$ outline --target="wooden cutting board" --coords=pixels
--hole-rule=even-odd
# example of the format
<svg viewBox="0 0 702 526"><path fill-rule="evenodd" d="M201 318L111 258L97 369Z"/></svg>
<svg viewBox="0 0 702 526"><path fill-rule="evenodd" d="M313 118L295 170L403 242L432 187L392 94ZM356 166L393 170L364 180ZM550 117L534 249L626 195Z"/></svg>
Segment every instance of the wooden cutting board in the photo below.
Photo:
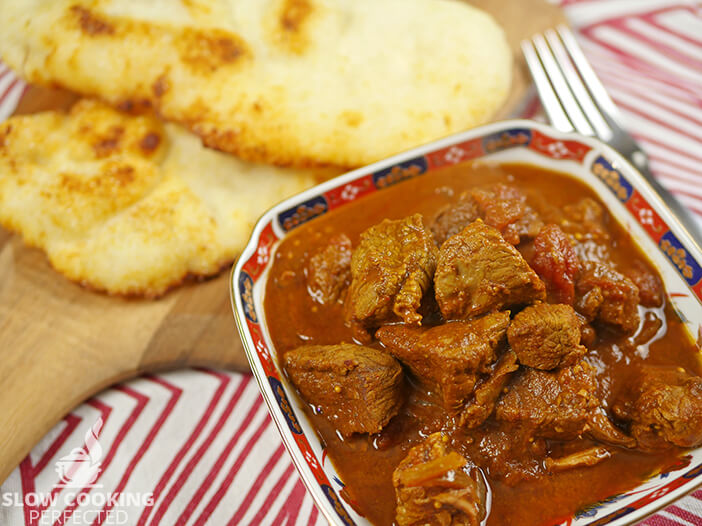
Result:
<svg viewBox="0 0 702 526"><path fill-rule="evenodd" d="M188 284L155 301L115 298L91 292L67 280L52 270L42 252L25 247L18 237L0 229L0 410L3 414L0 429L0 481L4 480L36 443L67 413L78 404L109 385L146 372L168 370L192 366L207 366L245 371L248 367L230 310L227 272L205 282ZM474 4L493 14L505 29L516 58L513 87L510 97L498 117L505 118L517 112L525 99L531 82L519 49L521 39L566 20L559 9L541 0L474 0ZM69 105L76 98L69 93L30 88L20 103L16 113L29 113Z"/></svg>

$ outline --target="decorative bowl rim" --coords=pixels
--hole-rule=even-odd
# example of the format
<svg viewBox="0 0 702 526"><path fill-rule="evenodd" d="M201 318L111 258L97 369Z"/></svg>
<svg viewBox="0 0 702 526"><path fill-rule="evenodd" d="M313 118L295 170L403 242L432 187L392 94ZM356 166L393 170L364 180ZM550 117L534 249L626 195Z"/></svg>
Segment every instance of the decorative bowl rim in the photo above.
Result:
<svg viewBox="0 0 702 526"><path fill-rule="evenodd" d="M519 130L535 131L557 141L580 143L599 153L619 173L635 183L632 187L641 192L648 205L657 212L663 222L695 262L702 261L702 250L685 228L639 172L629 161L608 145L598 139L571 132L562 132L541 122L524 119L508 119L494 122L451 135L411 149L363 167L348 172L303 191L277 204L264 213L257 222L246 246L231 270L229 283L230 299L235 320L251 369L277 429L296 468L317 506L330 524L355 524L350 518L338 498L334 499L320 489L320 485L310 470L310 462L301 452L279 403L268 391L271 387L262 367L247 319L247 312L239 286L245 266L255 254L263 231L285 212L307 202L312 198L322 196L363 177L375 174L385 169L459 145L485 138L496 134ZM636 523L696 489L702 482L702 471L690 482L675 488L621 517L615 517L603 523L611 514L589 523L591 525L609 524L613 526L622 526ZM702 299L702 277L694 290L698 300ZM293 226L274 241L276 245L293 230ZM261 287L266 284L267 272L262 272L257 276L263 278ZM491 152L483 152L475 158L483 157ZM260 321L265 326L265 313ZM621 206L627 210L622 201Z"/></svg>

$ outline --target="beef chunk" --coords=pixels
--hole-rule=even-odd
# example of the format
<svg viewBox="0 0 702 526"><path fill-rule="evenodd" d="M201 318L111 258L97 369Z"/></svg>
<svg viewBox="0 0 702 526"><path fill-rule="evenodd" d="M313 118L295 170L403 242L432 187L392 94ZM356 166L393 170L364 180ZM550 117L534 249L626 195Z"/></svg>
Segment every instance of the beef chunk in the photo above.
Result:
<svg viewBox="0 0 702 526"><path fill-rule="evenodd" d="M431 435L422 443L412 448L393 473L393 483L397 498L396 519L398 526L478 526L486 515L486 505L487 489L482 477L477 469L467 470L467 461L463 456L447 447L448 437L439 432Z"/></svg>
<svg viewBox="0 0 702 526"><path fill-rule="evenodd" d="M488 187L475 189L471 192L471 196L476 204L481 218L489 225L500 231L506 241L514 245L520 244L521 237L533 237L537 235L543 223L536 212L526 203L526 196L515 187L499 183Z"/></svg>
<svg viewBox="0 0 702 526"><path fill-rule="evenodd" d="M537 435L544 438L565 439L576 439L584 430L589 414L599 406L599 401L594 394L596 387L594 371L585 361L572 367L564 368L555 372L546 372L534 369L526 369L521 372L497 405L496 413L498 419L537 429Z"/></svg>
<svg viewBox="0 0 702 526"><path fill-rule="evenodd" d="M581 343L586 347L590 348L596 340L597 336L595 329L591 326L586 317L576 311L576 315L580 324L581 338Z"/></svg>
<svg viewBox="0 0 702 526"><path fill-rule="evenodd" d="M527 206L524 214L514 223L505 228L503 236L515 245L527 239L532 239L536 237L544 225L544 222L535 210Z"/></svg>
<svg viewBox="0 0 702 526"><path fill-rule="evenodd" d="M557 302L569 305L573 304L575 293L575 279L579 266L579 260L568 236L555 224L550 224L543 227L534 240L534 257L531 263L532 267L545 282L549 293L554 297Z"/></svg>
<svg viewBox="0 0 702 526"><path fill-rule="evenodd" d="M478 319L466 322L453 322L427 329L395 325L382 327L376 333L376 337L392 355L408 366L414 375L432 390L436 390L441 394L444 407L449 410L455 410L460 408L468 395L472 392L476 382L478 373L487 372L489 366L495 359L495 349L505 335L509 324L509 312L490 314Z"/></svg>
<svg viewBox="0 0 702 526"><path fill-rule="evenodd" d="M304 399L331 421L343 436L348 436L354 433L377 433L395 416L403 403L402 394L403 375L401 365L388 354L371 348L349 344L323 346L304 346L284 353L284 367L289 377Z"/></svg>
<svg viewBox="0 0 702 526"><path fill-rule="evenodd" d="M638 311L639 297L639 291L636 285L628 278L609 265L601 263L588 263L584 267L578 278L576 285L577 307L580 313L590 320L596 319L625 333L632 333L639 325L640 319Z"/></svg>
<svg viewBox="0 0 702 526"><path fill-rule="evenodd" d="M494 410L497 401L505 386L512 376L512 373L518 369L517 356L513 351L509 350L501 357L487 378L476 388L473 400L466 405L460 416L459 425L469 429L477 427L483 424L490 416Z"/></svg>
<svg viewBox="0 0 702 526"><path fill-rule="evenodd" d="M597 387L594 368L583 361L575 365L550 372L527 368L519 372L515 381L508 387L508 391L499 401L496 408L496 419L531 429L535 436L548 439L569 440L577 438L586 433L597 440L622 445L632 445L632 441L619 432L602 413L600 401L595 394Z"/></svg>
<svg viewBox="0 0 702 526"><path fill-rule="evenodd" d="M548 451L546 441L540 438L536 438L527 430L509 423L488 421L485 429L477 429L473 438L476 445L470 452L473 460L490 474L491 478L498 479L509 486L513 486L524 480L532 479L542 476L544 472L543 460Z"/></svg>
<svg viewBox="0 0 702 526"><path fill-rule="evenodd" d="M640 260L636 260L632 268L627 271L627 275L638 288L641 304L647 307L659 307L662 305L664 296L663 287L657 275L653 272Z"/></svg>
<svg viewBox="0 0 702 526"><path fill-rule="evenodd" d="M579 314L582 316L586 323L593 322L596 318L604 299L602 291L599 287L594 287L585 291L578 296L576 303L576 308Z"/></svg>
<svg viewBox="0 0 702 526"><path fill-rule="evenodd" d="M457 202L446 205L436 215L432 224L432 230L437 244L441 245L448 238L458 233L475 220L480 218L487 224L498 230L509 244L518 245L523 238L532 238L536 236L544 223L533 208L526 204L526 196L515 187L499 183L491 186L475 188L470 192L465 192L460 195Z"/></svg>
<svg viewBox="0 0 702 526"><path fill-rule="evenodd" d="M696 447L702 444L702 377L690 375L681 370L667 367L656 367L648 366L643 369L639 382L635 389L638 395L632 403L615 403L614 412L617 417L630 422L631 432L641 448L652 449L673 445L688 448Z"/></svg>
<svg viewBox="0 0 702 526"><path fill-rule="evenodd" d="M545 287L534 271L530 268L516 249L505 241L497 230L477 220L444 243L440 249L435 279L435 289L437 302L445 319L465 319L516 304L528 304L545 298Z"/></svg>
<svg viewBox="0 0 702 526"><path fill-rule="evenodd" d="M359 245L353 253L351 263L352 280L346 300L346 320L353 326L371 328L400 319L409 324L420 324L422 316L417 312L424 294L430 286L436 266L437 250L430 233L425 227L420 213L401 220L385 220L362 233Z"/></svg>
<svg viewBox="0 0 702 526"><path fill-rule="evenodd" d="M352 251L352 245L350 240L344 233L331 238L327 247L311 257L306 270L307 287L310 294L318 303L327 304L333 303L341 298L343 292L350 282L351 274L350 268Z"/></svg>
<svg viewBox="0 0 702 526"><path fill-rule="evenodd" d="M606 213L601 205L591 198L584 198L576 203L567 205L563 209L565 214L565 218L561 225L564 231L574 236L576 240L581 241L587 239L592 239L598 241L609 239L606 224Z"/></svg>
<svg viewBox="0 0 702 526"><path fill-rule="evenodd" d="M572 307L566 305L545 303L528 307L516 315L509 328L508 333L509 344L523 365L538 369L548 370L577 363L588 350L580 344L581 336L581 323Z"/></svg>
<svg viewBox="0 0 702 526"><path fill-rule="evenodd" d="M611 255L609 250L610 236L607 226L608 218L607 213L601 205L591 198L585 198L575 203L563 207L564 214L559 224L562 230L576 241L574 248L580 262L591 261L607 262L611 260Z"/></svg>
<svg viewBox="0 0 702 526"><path fill-rule="evenodd" d="M450 237L458 233L479 217L478 213L477 206L469 194L464 193L459 196L459 200L455 203L448 204L441 208L435 216L432 222L431 228L436 243L440 246Z"/></svg>

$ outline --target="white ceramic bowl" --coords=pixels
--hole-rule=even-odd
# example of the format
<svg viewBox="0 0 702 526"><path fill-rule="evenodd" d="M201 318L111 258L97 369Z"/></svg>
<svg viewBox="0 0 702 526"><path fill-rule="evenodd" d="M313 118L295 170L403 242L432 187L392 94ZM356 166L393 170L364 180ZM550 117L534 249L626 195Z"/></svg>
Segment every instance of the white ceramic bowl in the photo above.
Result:
<svg viewBox="0 0 702 526"><path fill-rule="evenodd" d="M491 124L448 137L343 175L308 190L277 205L261 217L231 276L231 297L235 317L251 368L287 449L317 505L332 525L369 525L338 495L343 483L326 456L317 436L302 409L302 402L280 368L276 351L270 340L263 305L265 284L277 244L294 228L327 212L385 188L404 177L418 177L444 166L478 158L501 162L522 162L569 174L585 183L595 191L615 218L627 228L661 274L673 304L693 335L702 335L702 252L639 173L619 154L598 140L574 134L565 134L543 124L524 120L511 120ZM614 495L600 503L594 504L564 523L570 525L622 525L636 522L702 484L702 447L691 452L678 469L651 479L624 494Z"/></svg>

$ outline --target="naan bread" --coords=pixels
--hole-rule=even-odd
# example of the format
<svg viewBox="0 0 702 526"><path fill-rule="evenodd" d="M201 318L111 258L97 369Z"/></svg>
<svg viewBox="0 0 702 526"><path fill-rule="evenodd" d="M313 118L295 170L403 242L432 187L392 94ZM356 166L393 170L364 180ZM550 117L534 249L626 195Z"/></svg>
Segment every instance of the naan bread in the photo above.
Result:
<svg viewBox="0 0 702 526"><path fill-rule="evenodd" d="M29 82L62 87L129 107L151 104L168 120L179 122L198 134L206 145L255 161L298 166L329 164L349 167L366 164L414 146L483 123L495 113L507 95L511 79L511 53L502 31L489 15L462 2L451 0L7 0L0 2L0 56Z"/></svg>
<svg viewBox="0 0 702 526"><path fill-rule="evenodd" d="M12 118L0 125L0 224L21 233L27 243L45 250L53 267L70 279L113 294L157 296L190 275L212 276L240 253L258 216L275 203L314 184L330 174L252 164L203 147L197 137L174 125L164 125L152 116L128 116L96 101L82 100L67 113L49 112Z"/></svg>

